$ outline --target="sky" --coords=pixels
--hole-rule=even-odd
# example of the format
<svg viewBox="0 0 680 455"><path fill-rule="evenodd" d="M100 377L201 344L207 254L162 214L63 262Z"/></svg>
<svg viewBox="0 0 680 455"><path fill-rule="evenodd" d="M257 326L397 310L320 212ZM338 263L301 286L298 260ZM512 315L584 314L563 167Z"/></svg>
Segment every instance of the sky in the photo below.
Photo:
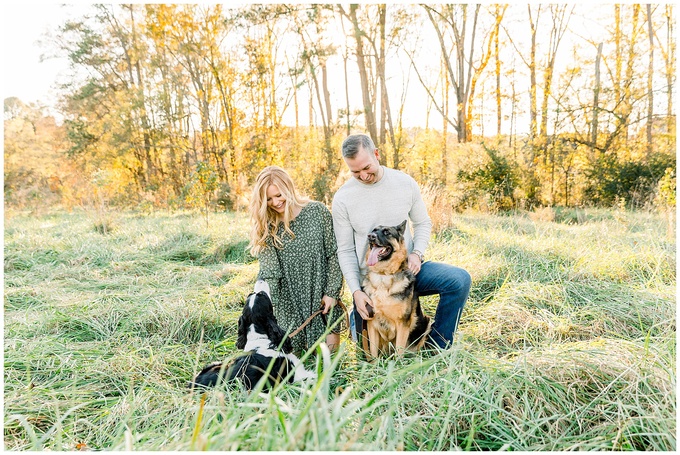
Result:
<svg viewBox="0 0 680 455"><path fill-rule="evenodd" d="M67 64L64 59L51 59L41 62L41 55L46 51L38 44L46 31L58 24L62 24L68 17L69 9L56 2L21 2L13 0L0 5L0 14L2 22L2 59L3 65L2 98L17 97L26 103L50 104L56 101L53 89L59 76L66 68Z"/></svg>
<svg viewBox="0 0 680 455"><path fill-rule="evenodd" d="M64 58L60 59L52 58L41 60L41 56L49 51L45 45L41 45L41 41L45 41L45 33L54 32L56 27L62 24L70 17L79 17L89 2L77 2L66 5L57 1L27 2L12 0L7 3L0 3L0 13L2 28L2 60L4 67L1 91L2 98L16 97L25 103L37 103L42 106L55 106L57 100L55 88L60 75L65 75L68 63ZM332 77L340 77L343 70L339 67L330 71ZM295 119L284 117L284 122L293 124ZM59 115L56 111L51 111L58 119ZM330 84L334 86L343 87L343 84ZM360 99L356 99L356 105L360 105Z"/></svg>
<svg viewBox="0 0 680 455"><path fill-rule="evenodd" d="M54 106L57 100L55 88L61 74L65 74L68 64L65 58L40 59L49 49L40 41L45 41L45 33L54 33L56 27L62 24L70 17L78 17L78 12L82 13L87 2L73 3L65 5L56 1L44 2L22 2L14 0L8 3L0 3L0 14L2 27L2 60L4 67L1 93L3 98L16 97L25 103L37 103L44 106ZM331 73L337 75L342 74L339 70Z"/></svg>
<svg viewBox="0 0 680 455"><path fill-rule="evenodd" d="M61 75L65 75L67 67L66 59L48 59L41 62L41 55L47 52L47 48L39 44L46 32L53 31L71 17L78 17L90 3L78 0L66 6L54 0L38 2L31 1L5 0L0 5L0 22L2 30L2 60L4 67L0 92L3 98L17 97L24 102L50 106L56 103L56 85ZM409 85L410 96L406 102L409 108L404 110L405 124L412 126L422 126L425 121L424 105L421 100L427 95L418 92L420 88L415 75L411 74ZM402 67L392 71L392 78L404 76L406 72ZM338 66L330 71L332 77L342 77L342 68ZM569 25L578 26L579 18L574 17ZM569 53L570 46L565 44L560 48ZM434 116L432 120L434 125L442 122ZM360 106L360 100L352 100L352 105ZM401 93L393 93L396 103ZM341 93L335 99L344 99ZM350 93L359 93L358 89ZM344 83L336 86L343 87ZM396 87L402 86L398 82Z"/></svg>

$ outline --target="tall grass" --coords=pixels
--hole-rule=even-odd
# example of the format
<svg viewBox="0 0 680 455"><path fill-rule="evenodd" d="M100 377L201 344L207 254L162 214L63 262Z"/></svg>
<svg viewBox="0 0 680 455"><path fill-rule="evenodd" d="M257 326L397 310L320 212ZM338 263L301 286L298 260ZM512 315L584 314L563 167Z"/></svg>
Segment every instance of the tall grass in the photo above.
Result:
<svg viewBox="0 0 680 455"><path fill-rule="evenodd" d="M248 450L676 450L676 342L675 338L676 244L666 236L661 218L645 212L581 211L578 217L542 221L525 215L501 216L468 214L452 217L448 227L434 237L427 257L465 267L473 276L473 286L453 348L431 355L421 353L367 364L348 340L326 365L313 349L304 361L321 374L315 384L283 384L267 395L258 391L248 394L235 383L203 393L187 391L186 382L207 362L235 357L236 323L243 300L253 287L258 263L246 253L247 219L243 215L215 214L208 229L199 215L120 213L105 233L83 214L57 212L36 218L18 213L6 214L4 262L4 445L9 450ZM437 297L422 298L426 310L433 315Z"/></svg>

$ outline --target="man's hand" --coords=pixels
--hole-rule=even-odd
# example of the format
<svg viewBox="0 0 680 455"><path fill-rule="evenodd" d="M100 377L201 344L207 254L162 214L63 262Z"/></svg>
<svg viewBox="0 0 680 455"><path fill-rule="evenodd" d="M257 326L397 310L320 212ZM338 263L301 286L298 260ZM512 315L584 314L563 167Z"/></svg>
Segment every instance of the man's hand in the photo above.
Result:
<svg viewBox="0 0 680 455"><path fill-rule="evenodd" d="M420 257L415 253L411 253L408 257L408 268L412 271L414 275L418 274L421 268L422 263Z"/></svg>
<svg viewBox="0 0 680 455"><path fill-rule="evenodd" d="M336 305L337 301L337 300L331 297L324 295L322 299L322 302L324 306L324 308L322 312L324 314L328 314L329 311Z"/></svg>
<svg viewBox="0 0 680 455"><path fill-rule="evenodd" d="M371 307L370 314L367 305L371 306L372 302L366 293L361 290L354 291L353 297L356 309L359 314L364 320L368 320L373 318L373 312Z"/></svg>

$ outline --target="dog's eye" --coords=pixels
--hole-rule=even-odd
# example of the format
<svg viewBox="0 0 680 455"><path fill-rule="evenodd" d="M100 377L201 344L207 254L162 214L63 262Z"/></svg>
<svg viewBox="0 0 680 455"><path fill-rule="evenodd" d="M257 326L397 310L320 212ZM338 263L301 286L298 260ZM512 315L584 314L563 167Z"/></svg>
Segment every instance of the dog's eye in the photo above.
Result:
<svg viewBox="0 0 680 455"><path fill-rule="evenodd" d="M382 234L386 236L389 234L389 229L386 228L382 230Z"/></svg>

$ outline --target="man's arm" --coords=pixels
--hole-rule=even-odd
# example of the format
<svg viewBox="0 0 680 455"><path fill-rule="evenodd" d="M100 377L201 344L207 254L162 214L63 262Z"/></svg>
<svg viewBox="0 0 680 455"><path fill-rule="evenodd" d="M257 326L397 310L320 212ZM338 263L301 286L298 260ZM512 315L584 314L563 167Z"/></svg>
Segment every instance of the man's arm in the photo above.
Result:
<svg viewBox="0 0 680 455"><path fill-rule="evenodd" d="M337 242L337 247L338 259L341 269L351 293L353 293L361 288L360 283L360 273L359 266L354 239L354 232L349 220L347 209L344 204L334 198L332 205L332 214L334 231Z"/></svg>
<svg viewBox="0 0 680 455"><path fill-rule="evenodd" d="M411 209L409 215L413 229L413 239L414 247L413 249L425 254L427 248L429 243L432 227L432 222L429 216L418 185L412 178L411 183L413 187L412 197L413 197Z"/></svg>
<svg viewBox="0 0 680 455"><path fill-rule="evenodd" d="M367 309L367 305L371 304L370 298L365 294L361 288L361 276L354 238L354 230L351 225L346 206L334 198L332 205L332 211L334 230L337 242L338 259L344 276L353 298L355 306L357 310L363 319L371 319L372 315Z"/></svg>

